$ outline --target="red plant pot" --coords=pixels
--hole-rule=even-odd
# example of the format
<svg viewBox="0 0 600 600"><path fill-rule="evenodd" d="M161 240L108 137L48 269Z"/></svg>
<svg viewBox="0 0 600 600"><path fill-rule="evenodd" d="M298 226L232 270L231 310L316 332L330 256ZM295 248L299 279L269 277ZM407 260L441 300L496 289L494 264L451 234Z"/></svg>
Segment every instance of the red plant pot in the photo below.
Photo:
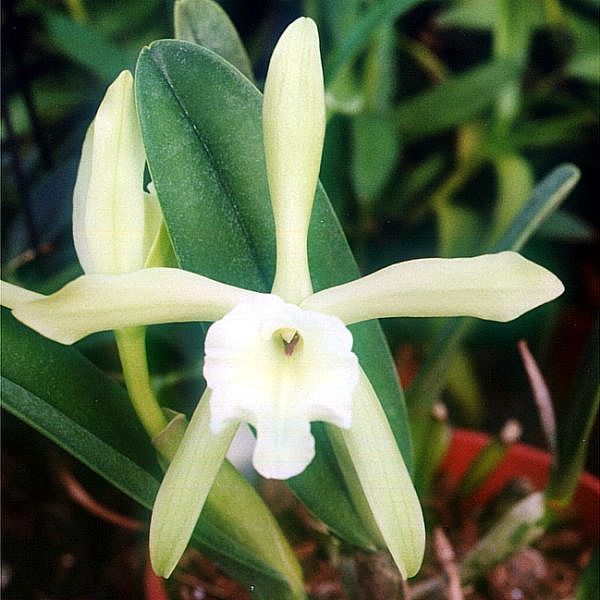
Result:
<svg viewBox="0 0 600 600"><path fill-rule="evenodd" d="M473 506L481 506L502 489L509 480L519 476L528 478L538 490L544 490L549 477L551 464L551 457L549 453L524 444L514 444L508 450L504 458L482 487L475 492L470 499ZM489 442L490 436L484 433L456 428L453 433L452 439L441 468L449 476L449 484L453 487L457 484L482 447ZM572 505L577 519L584 523L583 531L596 541L600 533L600 480L584 471L581 476Z"/></svg>

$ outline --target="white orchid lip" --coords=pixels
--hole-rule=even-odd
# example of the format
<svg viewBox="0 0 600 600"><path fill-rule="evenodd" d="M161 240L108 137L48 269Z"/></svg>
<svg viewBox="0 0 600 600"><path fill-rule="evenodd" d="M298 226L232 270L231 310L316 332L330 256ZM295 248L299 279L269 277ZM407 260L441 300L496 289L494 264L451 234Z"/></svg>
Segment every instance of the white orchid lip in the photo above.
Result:
<svg viewBox="0 0 600 600"><path fill-rule="evenodd" d="M352 335L337 317L304 310L273 295L258 295L241 302L222 319L211 326L206 337L204 375L211 393L211 430L217 435L233 423L246 421L257 429L257 443L253 459L254 467L265 477L285 479L301 473L314 457L314 440L310 432L310 421L324 421L346 429L351 426L352 398L359 376L358 359L352 351Z"/></svg>

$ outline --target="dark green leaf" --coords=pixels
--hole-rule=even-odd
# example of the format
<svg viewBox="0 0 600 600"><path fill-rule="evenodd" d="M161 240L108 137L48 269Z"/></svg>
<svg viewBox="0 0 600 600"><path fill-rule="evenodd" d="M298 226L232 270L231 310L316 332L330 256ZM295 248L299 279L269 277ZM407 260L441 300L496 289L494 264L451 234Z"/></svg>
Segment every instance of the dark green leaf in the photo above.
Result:
<svg viewBox="0 0 600 600"><path fill-rule="evenodd" d="M397 108L395 114L395 122L400 132L410 138L417 138L437 133L466 122L479 116L482 111L492 105L498 95L508 83L518 78L519 70L517 63L510 61L496 61L474 68L466 73L455 76L432 88L401 103Z"/></svg>
<svg viewBox="0 0 600 600"><path fill-rule="evenodd" d="M494 212L492 230L490 235L491 241L496 241L507 228L529 197L534 186L534 177L528 161L518 154L510 153L502 153L494 158L494 166L496 171L498 195Z"/></svg>
<svg viewBox="0 0 600 600"><path fill-rule="evenodd" d="M353 139L351 171L355 190L359 200L367 204L371 204L381 192L392 172L398 158L400 143L397 134L387 119L375 114L361 114L352 120L352 135Z"/></svg>
<svg viewBox="0 0 600 600"><path fill-rule="evenodd" d="M554 213L542 224L538 230L537 235L545 238L570 242L585 243L591 243L594 239L594 228L581 218L570 212L563 210L559 210Z"/></svg>
<svg viewBox="0 0 600 600"><path fill-rule="evenodd" d="M574 145L582 134L585 134L586 126L588 129L591 123L589 114L585 112L575 112L559 117L555 117L524 122L518 125L509 137L510 143L521 148L546 148L553 145Z"/></svg>
<svg viewBox="0 0 600 600"><path fill-rule="evenodd" d="M498 14L493 27L493 42L494 56L496 60L511 59L520 67L520 76L527 63L530 40L536 25L539 21L540 11L535 2L523 2L519 0L497 0L489 4L496 4L498 8ZM496 126L499 132L505 132L509 130L520 109L521 101L521 88L519 78L506 85L497 98L495 104Z"/></svg>
<svg viewBox="0 0 600 600"><path fill-rule="evenodd" d="M479 214L471 208L457 205L448 201L436 207L436 213L438 220L439 253L441 257L470 256L476 249L480 238L482 223Z"/></svg>
<svg viewBox="0 0 600 600"><path fill-rule="evenodd" d="M130 68L131 64L128 55L99 33L95 29L77 22L59 13L47 12L45 16L48 32L56 47L73 60L91 71L106 83L112 82L122 70Z"/></svg>
<svg viewBox="0 0 600 600"><path fill-rule="evenodd" d="M377 31L373 37L367 60L364 79L365 87L366 105L370 111L381 114L387 114L392 110L396 84L396 69L397 47L396 34L393 24L390 23Z"/></svg>
<svg viewBox="0 0 600 600"><path fill-rule="evenodd" d="M500 18L501 8L499 1L485 0L460 0L462 1L452 3L447 10L441 13L437 20L440 25L454 27L460 27L468 29L481 30L491 30ZM536 26L540 26L544 24L544 13L538 2L519 2L524 6L518 7L524 14L524 19Z"/></svg>
<svg viewBox="0 0 600 600"><path fill-rule="evenodd" d="M224 10L214 0L180 0L175 3L174 12L175 35L177 39L196 43L212 50L236 67L247 77L252 81L253 77L251 63L235 27Z"/></svg>
<svg viewBox="0 0 600 600"><path fill-rule="evenodd" d="M572 75L587 81L592 84L597 85L600 78L600 58L598 54L598 46L600 42L600 34L596 22L581 17L574 13L570 13L568 19L568 25L575 42L575 51L573 56L567 67L568 72Z"/></svg>
<svg viewBox="0 0 600 600"><path fill-rule="evenodd" d="M530 198L507 228L504 234L494 246L490 248L490 252L500 252L506 250L519 251L542 223L557 209L576 184L580 177L580 171L575 165L566 164L556 168L535 187Z"/></svg>
<svg viewBox="0 0 600 600"><path fill-rule="evenodd" d="M183 268L229 283L268 292L272 283L275 255L274 226L266 178L261 125L261 96L257 89L226 62L207 49L184 42L160 41L141 53L136 78L139 113L150 167L176 253ZM354 543L364 545L368 537L352 507L338 472L329 465L326 442L317 425L318 450L316 462L291 484L308 506L334 530ZM364 323L352 328L355 348L378 394L408 464L412 463L405 409L390 353L377 323ZM309 255L314 287L320 289L358 277L357 267L324 191L320 187L316 196L309 237Z"/></svg>
<svg viewBox="0 0 600 600"><path fill-rule="evenodd" d="M437 17L437 22L441 25L447 27L455 27L478 30L487 30L491 29L498 18L498 3L490 0L463 0L458 2L454 2Z"/></svg>
<svg viewBox="0 0 600 600"><path fill-rule="evenodd" d="M546 492L546 496L553 506L559 505L567 506L573 497L584 465L591 430L594 425L600 404L600 331L597 321L590 334L586 348L574 380L573 388L570 393L564 410L557 420L558 460L552 471Z"/></svg>
<svg viewBox="0 0 600 600"><path fill-rule="evenodd" d="M423 0L381 0L371 4L367 10L358 18L352 27L345 35L342 42L333 53L325 69L325 80L330 83L346 66L352 62L369 41L371 35L383 24L392 22L403 13L407 11Z"/></svg>

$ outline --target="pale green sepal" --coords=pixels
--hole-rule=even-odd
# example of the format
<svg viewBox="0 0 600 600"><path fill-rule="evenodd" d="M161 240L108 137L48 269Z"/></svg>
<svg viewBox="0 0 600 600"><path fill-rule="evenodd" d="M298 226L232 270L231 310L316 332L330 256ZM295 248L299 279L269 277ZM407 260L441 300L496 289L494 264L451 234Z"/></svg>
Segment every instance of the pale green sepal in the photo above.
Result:
<svg viewBox="0 0 600 600"><path fill-rule="evenodd" d="M364 548L373 550L385 548L386 544L378 527L361 484L360 479L357 473L349 453L340 428L326 423L327 435L334 450L336 460L342 472L346 486L351 497L353 505L359 515L363 525L369 533L372 544L371 548Z"/></svg>
<svg viewBox="0 0 600 600"><path fill-rule="evenodd" d="M231 426L218 435L211 433L209 425L210 415L208 403L210 392L206 392L201 399L188 426L185 434L163 480L155 500L150 527L149 540L150 555L152 566L156 574L165 577L169 577L186 548L207 496L219 471L238 426Z"/></svg>
<svg viewBox="0 0 600 600"><path fill-rule="evenodd" d="M169 462L173 459L178 448L185 433L188 423L186 416L182 413L175 413L169 410L169 413L174 413L165 428L157 435L152 439L152 443L158 452L160 456L164 461L160 461L165 471ZM167 413L166 409L164 412Z"/></svg>
<svg viewBox="0 0 600 600"><path fill-rule="evenodd" d="M239 540L240 546L245 548L277 573L283 575L291 593L290 598L304 598L304 587L301 569L293 552L271 513L255 490L226 459L222 465L208 495L204 506L211 523L230 534L233 539ZM151 441L159 453L159 461L166 471L169 462L173 459L184 436L188 423L184 414L165 409L165 414L170 418L169 425Z"/></svg>
<svg viewBox="0 0 600 600"><path fill-rule="evenodd" d="M85 273L124 273L142 268L144 261L144 211L143 182L145 154L138 122L134 98L133 77L128 71L123 71L108 89L84 141L74 194L73 231L76 250Z"/></svg>
<svg viewBox="0 0 600 600"><path fill-rule="evenodd" d="M74 280L52 295L16 307L13 313L16 318L46 337L65 344L71 344L88 335L95 332L148 324L195 321L214 321L221 318L242 300L258 294L221 283L193 273L174 268L151 268L120 275L84 275Z"/></svg>
<svg viewBox="0 0 600 600"><path fill-rule="evenodd" d="M325 127L325 109L324 90L317 27L310 18L298 18L284 31L272 55L265 84L263 107L263 129L267 174L275 222L277 249L277 265L273 292L289 302L298 302L312 292L307 259L307 234L320 165Z"/></svg>
<svg viewBox="0 0 600 600"><path fill-rule="evenodd" d="M421 566L425 544L425 530L422 510L412 482L384 412L366 375L361 370L361 377L354 396L353 423L350 429L340 429L342 436L379 530L403 577L407 578L415 575Z"/></svg>
<svg viewBox="0 0 600 600"><path fill-rule="evenodd" d="M412 260L393 265L357 280L318 292L301 303L302 308L335 315L348 324L381 317L401 317L469 316L504 322L514 319L526 312L559 296L564 290L564 286L554 274L514 252L508 251L469 258L442 259L438 258Z"/></svg>
<svg viewBox="0 0 600 600"><path fill-rule="evenodd" d="M10 309L12 309L22 304L27 303L44 298L43 295L4 281L0 281L0 304Z"/></svg>

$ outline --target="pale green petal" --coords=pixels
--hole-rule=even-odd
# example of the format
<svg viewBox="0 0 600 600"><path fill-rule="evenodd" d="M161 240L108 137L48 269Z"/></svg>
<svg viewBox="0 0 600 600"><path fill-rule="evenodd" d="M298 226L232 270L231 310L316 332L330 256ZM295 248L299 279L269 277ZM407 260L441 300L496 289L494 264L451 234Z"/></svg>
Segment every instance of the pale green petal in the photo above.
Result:
<svg viewBox="0 0 600 600"><path fill-rule="evenodd" d="M169 268L151 268L120 275L84 275L74 280L55 293L36 301L17 306L13 313L16 318L48 338L69 345L93 332L118 329L125 327L160 323L194 321L212 321L220 318L242 300L257 293L217 282L190 272Z"/></svg>
<svg viewBox="0 0 600 600"><path fill-rule="evenodd" d="M135 105L132 73L124 70L108 89L85 139L74 194L73 232L77 254L86 273L98 273L115 274L137 270L144 265L144 203L143 180L145 156Z"/></svg>
<svg viewBox="0 0 600 600"><path fill-rule="evenodd" d="M8 308L12 309L22 304L27 303L44 298L43 295L26 289L4 281L0 281L0 304Z"/></svg>
<svg viewBox="0 0 600 600"><path fill-rule="evenodd" d="M324 421L348 428L351 422L352 394L358 380L358 360L352 352L352 336L340 320L334 317L303 310L294 305L285 303L278 297L262 295L241 303L222 319L211 326L205 340L205 358L204 375L211 390L211 428L217 433L233 423L248 422L257 429L257 442L253 458L254 467L263 477L285 479L301 473L314 457L314 440L310 432L310 421ZM286 347L284 340L292 341L293 347Z"/></svg>
<svg viewBox="0 0 600 600"><path fill-rule="evenodd" d="M322 151L325 126L324 89L317 28L310 18L298 18L284 31L272 55L265 84L263 110L264 143L268 179L275 221L277 246L277 266L273 292L291 302L298 302L312 292L307 260L307 234L317 182Z"/></svg>
<svg viewBox="0 0 600 600"><path fill-rule="evenodd" d="M469 258L441 259L437 258L413 260L396 264L354 281L319 292L308 298L300 305L304 308L336 315L347 324L381 317L399 317L469 316L498 321L509 321L538 306L552 300L562 294L564 287L558 278L549 271L514 252L502 252Z"/></svg>
<svg viewBox="0 0 600 600"><path fill-rule="evenodd" d="M210 392L206 392L200 401L188 426L182 441L165 475L155 500L150 527L149 542L151 563L155 573L163 577L169 577L186 548L207 496L223 462L236 430L236 426L231 426L218 435L213 434L209 427L209 410L208 403Z"/></svg>
<svg viewBox="0 0 600 600"><path fill-rule="evenodd" d="M144 193L145 199L145 227L144 250L145 261L144 268L159 267L177 267L178 263L163 216L154 185L151 181L148 186L148 193Z"/></svg>
<svg viewBox="0 0 600 600"><path fill-rule="evenodd" d="M163 217L160 205L153 185L151 183L148 188L149 192L144 192L144 217L145 227L143 245L144 266L168 266L166 265L148 265L148 259L154 246L157 244L157 240L163 223Z"/></svg>
<svg viewBox="0 0 600 600"><path fill-rule="evenodd" d="M418 572L423 558L425 542L425 530L422 512L418 498L388 422L375 393L366 375L361 370L361 378L354 394L353 413L353 423L350 429L340 431L379 530L403 577L411 577Z"/></svg>

